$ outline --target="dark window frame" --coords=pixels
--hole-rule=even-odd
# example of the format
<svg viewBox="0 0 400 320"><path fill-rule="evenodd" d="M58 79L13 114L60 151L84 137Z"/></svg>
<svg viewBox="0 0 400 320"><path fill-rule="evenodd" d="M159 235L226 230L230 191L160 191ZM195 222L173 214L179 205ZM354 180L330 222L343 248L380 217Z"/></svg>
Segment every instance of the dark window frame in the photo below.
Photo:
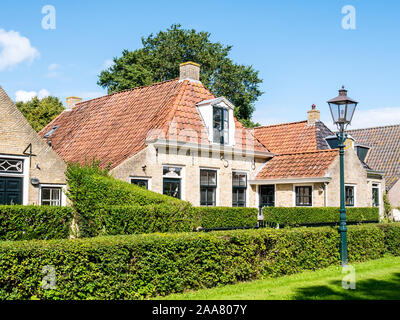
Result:
<svg viewBox="0 0 400 320"><path fill-rule="evenodd" d="M182 189L181 191L182 185L182 183L180 178L175 178L163 177L163 193L164 195L168 195L173 197L175 197L166 193L165 192L165 186L166 182L170 182L172 183L177 182L179 183L178 188L178 196L174 198L181 199L182 195Z"/></svg>
<svg viewBox="0 0 400 320"><path fill-rule="evenodd" d="M216 143L223 144L221 145L229 144L229 110L225 108L216 106L213 106L213 119L212 117L213 122L212 126L213 130L213 142ZM220 121L219 127L221 128L215 128L216 124L215 118L217 110L220 114ZM216 132L218 133L216 136Z"/></svg>
<svg viewBox="0 0 400 320"><path fill-rule="evenodd" d="M144 187L147 190L149 190L149 179L145 178L130 178L131 185L132 184L134 184L140 187ZM139 184L144 183L144 186L143 186Z"/></svg>
<svg viewBox="0 0 400 320"><path fill-rule="evenodd" d="M372 187L372 206L377 207L381 206L380 205L380 189L379 185L373 184ZM377 194L375 197L374 192L376 189Z"/></svg>
<svg viewBox="0 0 400 320"><path fill-rule="evenodd" d="M214 169L200 169L200 206L216 206L217 187L218 183L218 171ZM207 175L207 182L206 184L202 182L202 172L206 172L209 173L211 172L215 173L215 184L211 183L210 182L210 175ZM210 192L214 194L213 199L212 201L208 201L208 195ZM205 192L205 201L202 201L202 193Z"/></svg>
<svg viewBox="0 0 400 320"><path fill-rule="evenodd" d="M232 207L246 207L247 203L247 173L243 172L233 171L232 174ZM234 175L239 175L238 180L239 184L237 185L234 184ZM245 176L245 185L240 185L241 179L240 181L240 176ZM244 200L239 200L239 193L242 193L243 191L244 196Z"/></svg>
<svg viewBox="0 0 400 320"><path fill-rule="evenodd" d="M311 186L295 186L295 203L297 207L312 207L313 203L313 187ZM307 196L305 190L305 189L309 189L309 193ZM307 200L308 197L308 202Z"/></svg>

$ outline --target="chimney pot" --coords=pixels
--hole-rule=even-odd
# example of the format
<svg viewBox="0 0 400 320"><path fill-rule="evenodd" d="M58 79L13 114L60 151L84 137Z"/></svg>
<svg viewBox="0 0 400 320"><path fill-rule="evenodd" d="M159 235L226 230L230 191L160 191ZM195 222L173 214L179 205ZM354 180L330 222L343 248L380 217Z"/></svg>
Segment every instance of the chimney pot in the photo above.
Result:
<svg viewBox="0 0 400 320"><path fill-rule="evenodd" d="M307 124L309 125L313 125L318 121L320 121L320 111L315 109L317 108L316 107L314 103L311 108L312 109L307 112Z"/></svg>
<svg viewBox="0 0 400 320"><path fill-rule="evenodd" d="M66 98L66 108L64 108L68 111L72 110L73 107L78 103L82 102L82 98L73 96L71 96Z"/></svg>
<svg viewBox="0 0 400 320"><path fill-rule="evenodd" d="M179 78L181 81L186 80L196 81L200 81L200 65L194 62L190 61L180 64L180 78Z"/></svg>

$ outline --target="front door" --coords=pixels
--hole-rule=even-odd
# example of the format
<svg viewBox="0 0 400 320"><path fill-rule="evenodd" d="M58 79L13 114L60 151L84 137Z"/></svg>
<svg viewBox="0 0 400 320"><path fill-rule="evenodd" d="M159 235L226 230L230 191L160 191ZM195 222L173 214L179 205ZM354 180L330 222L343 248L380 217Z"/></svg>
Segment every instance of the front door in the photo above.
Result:
<svg viewBox="0 0 400 320"><path fill-rule="evenodd" d="M0 175L0 205L17 204L22 204L23 182L23 178L5 177L1 177Z"/></svg>
<svg viewBox="0 0 400 320"><path fill-rule="evenodd" d="M260 208L267 206L275 206L275 186L273 185L260 185L259 188L259 204Z"/></svg>

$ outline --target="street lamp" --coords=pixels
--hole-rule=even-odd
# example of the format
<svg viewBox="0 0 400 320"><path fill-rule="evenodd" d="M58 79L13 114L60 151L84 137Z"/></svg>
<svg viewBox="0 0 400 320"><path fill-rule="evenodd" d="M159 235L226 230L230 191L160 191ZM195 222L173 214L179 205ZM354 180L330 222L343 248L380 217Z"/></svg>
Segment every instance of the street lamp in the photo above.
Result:
<svg viewBox="0 0 400 320"><path fill-rule="evenodd" d="M340 224L339 228L340 236L340 254L342 266L347 266L347 231L346 220L345 197L344 174L344 149L347 136L344 132L346 128L351 122L358 102L347 96L347 91L343 86L339 91L339 95L327 102L329 106L333 121L336 125L338 129L337 135L339 144L340 166Z"/></svg>

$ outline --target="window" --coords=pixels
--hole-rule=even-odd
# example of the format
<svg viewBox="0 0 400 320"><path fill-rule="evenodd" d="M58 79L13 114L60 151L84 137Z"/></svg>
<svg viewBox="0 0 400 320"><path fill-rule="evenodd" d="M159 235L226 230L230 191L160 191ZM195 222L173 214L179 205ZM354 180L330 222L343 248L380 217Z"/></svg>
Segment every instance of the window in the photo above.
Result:
<svg viewBox="0 0 400 320"><path fill-rule="evenodd" d="M312 206L312 187L310 186L297 186L295 187L296 201L296 206Z"/></svg>
<svg viewBox="0 0 400 320"><path fill-rule="evenodd" d="M377 184L373 184L372 189L372 205L376 207L379 207L380 203L379 202L379 185Z"/></svg>
<svg viewBox="0 0 400 320"><path fill-rule="evenodd" d="M246 207L246 200L247 178L247 173L233 172L232 175L232 206L235 207Z"/></svg>
<svg viewBox="0 0 400 320"><path fill-rule="evenodd" d="M19 160L3 158L0 158L0 172L7 173L23 173L23 160Z"/></svg>
<svg viewBox="0 0 400 320"><path fill-rule="evenodd" d="M213 143L228 144L229 142L229 125L228 110L224 108L217 107L213 107Z"/></svg>
<svg viewBox="0 0 400 320"><path fill-rule="evenodd" d="M345 205L348 206L354 206L354 186L345 186Z"/></svg>
<svg viewBox="0 0 400 320"><path fill-rule="evenodd" d="M61 188L57 187L42 187L41 190L41 205L60 206L61 206Z"/></svg>
<svg viewBox="0 0 400 320"><path fill-rule="evenodd" d="M131 183L146 189L149 189L148 180L149 179L142 179L136 178L132 178L131 181Z"/></svg>
<svg viewBox="0 0 400 320"><path fill-rule="evenodd" d="M209 170L201 169L200 172L200 205L203 206L216 206L216 198L217 178L217 171L215 170Z"/></svg>
<svg viewBox="0 0 400 320"><path fill-rule="evenodd" d="M181 180L182 168L179 167L165 166L163 168L163 194L171 196L176 198L181 199Z"/></svg>

